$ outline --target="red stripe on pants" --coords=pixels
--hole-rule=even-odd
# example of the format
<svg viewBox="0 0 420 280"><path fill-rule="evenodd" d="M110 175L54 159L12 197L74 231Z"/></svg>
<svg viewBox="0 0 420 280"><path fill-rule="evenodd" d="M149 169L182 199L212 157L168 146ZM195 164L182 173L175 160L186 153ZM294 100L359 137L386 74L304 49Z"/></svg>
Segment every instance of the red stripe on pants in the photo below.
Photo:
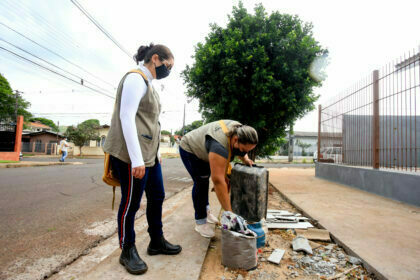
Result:
<svg viewBox="0 0 420 280"><path fill-rule="evenodd" d="M128 169L129 169L128 173L129 177L129 184L128 189L127 200L125 206L125 208L121 217L121 231L120 246L122 249L122 240L124 236L123 234L124 230L124 222L123 224L125 214L127 210L127 208L130 198L131 180L131 170L130 165L128 165Z"/></svg>

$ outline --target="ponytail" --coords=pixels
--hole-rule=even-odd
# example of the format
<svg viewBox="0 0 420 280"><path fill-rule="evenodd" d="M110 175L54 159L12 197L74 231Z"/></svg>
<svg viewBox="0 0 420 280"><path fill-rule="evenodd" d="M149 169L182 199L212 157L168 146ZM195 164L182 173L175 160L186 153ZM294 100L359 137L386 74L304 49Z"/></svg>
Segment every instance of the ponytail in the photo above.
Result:
<svg viewBox="0 0 420 280"><path fill-rule="evenodd" d="M238 142L242 144L258 144L258 134L256 130L253 127L245 125L237 125L232 127L231 126L230 132L229 130L228 137L235 135L239 136L238 137Z"/></svg>

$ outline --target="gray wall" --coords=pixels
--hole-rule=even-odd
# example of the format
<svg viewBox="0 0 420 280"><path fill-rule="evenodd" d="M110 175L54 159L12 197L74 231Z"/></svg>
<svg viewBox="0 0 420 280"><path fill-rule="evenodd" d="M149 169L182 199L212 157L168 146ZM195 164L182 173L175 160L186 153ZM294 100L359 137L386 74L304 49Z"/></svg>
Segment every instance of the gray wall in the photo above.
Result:
<svg viewBox="0 0 420 280"><path fill-rule="evenodd" d="M379 147L380 165L388 167L398 166L409 167L420 166L420 116L395 116L385 115L379 117L380 127ZM344 155L343 158L343 163L354 165L372 165L372 130L373 128L371 115L344 115L342 124L343 146Z"/></svg>
<svg viewBox="0 0 420 280"><path fill-rule="evenodd" d="M316 168L315 173L316 177L322 178L351 186L363 190L389 198L417 206L420 206L420 172L417 174L411 174L395 171L387 171L347 166L324 163L316 163Z"/></svg>

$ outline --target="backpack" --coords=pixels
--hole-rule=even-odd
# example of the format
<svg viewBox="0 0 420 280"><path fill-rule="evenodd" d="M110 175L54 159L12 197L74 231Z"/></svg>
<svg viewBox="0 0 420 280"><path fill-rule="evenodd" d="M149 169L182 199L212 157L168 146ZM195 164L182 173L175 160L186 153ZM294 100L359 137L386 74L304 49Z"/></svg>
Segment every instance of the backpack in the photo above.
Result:
<svg viewBox="0 0 420 280"><path fill-rule="evenodd" d="M113 209L114 211L115 195L115 190L117 186L120 186L120 182L118 178L114 175L110 158L110 155L107 153L105 153L104 162L104 173L102 179L106 184L112 186L113 188L112 211Z"/></svg>

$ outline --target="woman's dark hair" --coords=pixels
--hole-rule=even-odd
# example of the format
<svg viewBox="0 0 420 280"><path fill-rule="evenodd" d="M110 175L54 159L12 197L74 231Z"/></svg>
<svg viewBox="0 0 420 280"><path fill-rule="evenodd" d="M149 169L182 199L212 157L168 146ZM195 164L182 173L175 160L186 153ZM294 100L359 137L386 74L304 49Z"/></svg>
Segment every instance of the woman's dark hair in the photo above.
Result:
<svg viewBox="0 0 420 280"><path fill-rule="evenodd" d="M140 46L138 50L136 55L133 56L133 57L137 64L142 61L144 60L145 63L148 63L153 55L156 54L159 56L160 61L166 60L174 57L172 53L169 48L163 45L155 45L151 42L149 46Z"/></svg>
<svg viewBox="0 0 420 280"><path fill-rule="evenodd" d="M235 135L239 136L238 137L238 142L242 144L258 144L258 135L256 131L253 127L245 125L232 126L228 134L229 137Z"/></svg>

